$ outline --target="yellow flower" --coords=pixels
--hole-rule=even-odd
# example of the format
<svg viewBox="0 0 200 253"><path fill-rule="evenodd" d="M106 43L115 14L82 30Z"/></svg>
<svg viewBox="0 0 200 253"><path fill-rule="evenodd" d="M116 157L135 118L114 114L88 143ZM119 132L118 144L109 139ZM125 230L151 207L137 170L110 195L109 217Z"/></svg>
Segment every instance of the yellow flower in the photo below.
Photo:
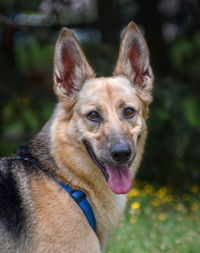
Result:
<svg viewBox="0 0 200 253"><path fill-rule="evenodd" d="M159 218L162 222L163 221L167 219L167 214L163 212L159 214Z"/></svg>
<svg viewBox="0 0 200 253"><path fill-rule="evenodd" d="M191 207L192 211L197 211L199 208L199 203L198 202L194 202Z"/></svg>
<svg viewBox="0 0 200 253"><path fill-rule="evenodd" d="M190 198L189 194L183 194L182 198L184 201L188 201Z"/></svg>
<svg viewBox="0 0 200 253"><path fill-rule="evenodd" d="M135 216L131 216L129 220L131 224L132 224L136 223L137 219Z"/></svg>
<svg viewBox="0 0 200 253"><path fill-rule="evenodd" d="M177 203L174 207L177 211L180 211L186 213L187 211L186 207L181 203Z"/></svg>
<svg viewBox="0 0 200 253"><path fill-rule="evenodd" d="M163 198L167 193L167 187L163 186L164 187L161 187L158 191L156 195L160 198Z"/></svg>
<svg viewBox="0 0 200 253"><path fill-rule="evenodd" d="M140 203L138 202L134 202L131 204L131 208L134 209L139 209L140 207Z"/></svg>
<svg viewBox="0 0 200 253"><path fill-rule="evenodd" d="M135 188L133 189L131 189L128 194L128 198L129 200L133 197L135 197L139 195L139 190Z"/></svg>
<svg viewBox="0 0 200 253"><path fill-rule="evenodd" d="M172 202L174 198L172 194L170 194L168 195L163 198L163 202L166 202L164 203L168 202Z"/></svg>
<svg viewBox="0 0 200 253"><path fill-rule="evenodd" d="M153 186L149 184L148 184L144 186L144 189L147 194L152 194L154 190Z"/></svg>
<svg viewBox="0 0 200 253"><path fill-rule="evenodd" d="M160 204L160 200L156 198L152 198L150 202L151 204L151 205L155 206L159 206Z"/></svg>
<svg viewBox="0 0 200 253"><path fill-rule="evenodd" d="M191 191L191 192L196 193L200 192L199 191L199 186L195 184L193 186L192 184Z"/></svg>

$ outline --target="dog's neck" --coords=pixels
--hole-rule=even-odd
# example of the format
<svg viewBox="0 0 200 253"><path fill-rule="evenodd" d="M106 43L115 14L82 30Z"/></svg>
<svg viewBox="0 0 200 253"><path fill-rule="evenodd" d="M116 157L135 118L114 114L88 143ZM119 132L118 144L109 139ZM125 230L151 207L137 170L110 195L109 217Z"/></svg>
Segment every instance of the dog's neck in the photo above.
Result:
<svg viewBox="0 0 200 253"><path fill-rule="evenodd" d="M50 127L52 123L52 119L50 119L44 126L41 130L30 142L27 146L28 147L28 151L32 157L36 159L45 169L51 171L51 172L55 172L57 167L53 158L50 153L51 140L50 135Z"/></svg>

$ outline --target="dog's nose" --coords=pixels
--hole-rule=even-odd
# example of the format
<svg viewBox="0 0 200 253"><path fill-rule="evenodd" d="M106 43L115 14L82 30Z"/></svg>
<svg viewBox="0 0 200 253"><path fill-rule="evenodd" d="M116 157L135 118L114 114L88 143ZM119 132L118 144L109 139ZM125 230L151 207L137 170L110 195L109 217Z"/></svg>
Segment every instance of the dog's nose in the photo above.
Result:
<svg viewBox="0 0 200 253"><path fill-rule="evenodd" d="M130 145L126 143L120 143L122 142L115 144L111 147L110 151L111 153L111 155L113 159L114 160L118 162L127 162L129 159L132 153L132 151Z"/></svg>

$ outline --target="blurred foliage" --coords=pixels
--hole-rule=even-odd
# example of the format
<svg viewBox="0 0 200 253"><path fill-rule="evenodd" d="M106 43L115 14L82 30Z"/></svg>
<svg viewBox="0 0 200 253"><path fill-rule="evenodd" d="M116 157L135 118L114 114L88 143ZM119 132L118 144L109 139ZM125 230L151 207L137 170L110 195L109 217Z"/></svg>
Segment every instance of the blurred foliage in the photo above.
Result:
<svg viewBox="0 0 200 253"><path fill-rule="evenodd" d="M103 44L91 42L87 42L82 45L85 53L91 66L93 67L94 71L98 71L96 73L97 76L106 76L111 75L111 74L114 69L116 60L117 60L118 48L108 44ZM95 52L95 56L94 58L94 54Z"/></svg>
<svg viewBox="0 0 200 253"><path fill-rule="evenodd" d="M199 71L200 61L200 32L196 32L192 37L192 38L183 37L179 38L172 44L169 52L171 58L171 62L174 68L177 69L181 70L182 69L187 71L194 70L193 73L197 72L198 69Z"/></svg>
<svg viewBox="0 0 200 253"><path fill-rule="evenodd" d="M156 253L195 253L199 252L200 244L199 240L200 224L200 212L199 189L199 185L193 185L182 193L174 191L173 188L164 186L160 187L153 185L147 181L143 182L136 181L128 195L128 204L124 216L115 232L113 234L109 242L106 253L124 253L128 252L137 253L147 253L151 252Z"/></svg>
<svg viewBox="0 0 200 253"><path fill-rule="evenodd" d="M171 63L176 71L177 76L173 75L156 79L154 89L154 100L150 110L150 117L148 122L149 130L149 136L147 142L146 152L142 168L139 173L146 178L164 183L172 183L179 186L188 181L198 182L200 175L200 159L199 155L200 151L200 101L199 97L200 93L199 85L200 75L200 34L198 32L190 38L182 37L173 42L169 50L170 51Z"/></svg>
<svg viewBox="0 0 200 253"><path fill-rule="evenodd" d="M24 142L28 141L43 125L43 124L50 116L54 106L54 103L48 99L46 99L43 97L38 99L38 95L32 93L31 97L26 94L19 96L12 95L8 98L7 103L3 106L1 110L2 120L4 123L1 130L3 132L0 143L1 145L0 151L2 156L12 154L16 147Z"/></svg>
<svg viewBox="0 0 200 253"><path fill-rule="evenodd" d="M163 183L176 184L176 186L180 186L184 182L189 182L190 180L197 182L200 175L199 162L199 156L200 148L199 144L200 138L200 102L198 94L191 94L190 87L187 82L182 82L179 80L170 78L155 80L154 93L154 101L150 108L150 116L148 121L149 133L147 140L146 150L142 166L139 172L140 177L144 179L150 179L153 181L159 181Z"/></svg>
<svg viewBox="0 0 200 253"><path fill-rule="evenodd" d="M39 0L29 1L28 5L26 0L1 0L0 5L0 10L4 12L9 12L9 11L14 13L19 12L27 11L32 12L38 9L38 6L41 2L41 0Z"/></svg>
<svg viewBox="0 0 200 253"><path fill-rule="evenodd" d="M30 71L28 70L35 71L40 71L40 72L45 70L51 68L53 60L53 50L54 50L53 46L49 45L42 45L36 41L35 40L34 38L29 38L31 39L24 41L20 41L20 40L15 44L15 48L16 65L19 71Z"/></svg>
<svg viewBox="0 0 200 253"><path fill-rule="evenodd" d="M95 38L81 43L90 63L97 72L97 76L106 76L112 73L118 52L118 43L110 43L109 34L117 27L119 33L120 29L131 20L138 22L146 33L146 38L150 48L151 57L155 76L154 94L154 101L150 108L150 115L148 121L149 132L144 157L138 176L143 180L149 180L167 184L173 184L177 186L183 186L191 182L199 182L200 178L200 98L200 35L197 21L193 20L190 26L185 21L188 17L189 7L186 14L181 1L175 1L180 4L173 17L162 14L162 19L158 9L153 14L154 8L165 1L166 5L169 1L150 0L149 2L134 0L113 0L114 6L119 8L116 12L118 16L112 17L108 8L107 13L101 13L107 22L107 26L98 26L98 16L96 21L88 25L84 23L84 19L76 26L84 31L85 26L101 32L105 29L110 29L104 36L103 42ZM37 132L51 115L56 99L52 95L52 88L53 50L60 26L44 27L18 27L14 25L0 23L0 44L1 48L0 61L0 92L1 96L0 103L1 108L0 115L0 156L11 155L18 144L26 142ZM20 12L24 13L30 11L36 13L42 1L30 1L28 5L25 0L2 0L0 4L0 13L7 14ZM171 22L177 26L177 34L171 40L165 40L162 36L162 28L166 22ZM152 22L149 22L149 14L146 5L153 6L151 10ZM183 9L185 15L180 15ZM189 19L195 18L190 14ZM121 26L116 25L116 20ZM77 23L72 20L71 24ZM66 2L60 0L62 4Z"/></svg>

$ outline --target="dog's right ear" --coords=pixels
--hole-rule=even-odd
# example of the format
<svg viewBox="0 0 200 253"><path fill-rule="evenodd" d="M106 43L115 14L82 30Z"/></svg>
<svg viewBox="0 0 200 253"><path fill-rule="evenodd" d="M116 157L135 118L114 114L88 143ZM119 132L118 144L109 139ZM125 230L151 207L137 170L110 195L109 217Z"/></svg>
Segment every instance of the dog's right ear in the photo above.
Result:
<svg viewBox="0 0 200 253"><path fill-rule="evenodd" d="M70 99L74 99L78 91L80 90L83 83L86 79L95 77L95 75L88 63L84 54L77 40L72 32L68 28L63 28L61 31L55 47L54 64L54 88L56 93L61 100L66 100L66 98Z"/></svg>

